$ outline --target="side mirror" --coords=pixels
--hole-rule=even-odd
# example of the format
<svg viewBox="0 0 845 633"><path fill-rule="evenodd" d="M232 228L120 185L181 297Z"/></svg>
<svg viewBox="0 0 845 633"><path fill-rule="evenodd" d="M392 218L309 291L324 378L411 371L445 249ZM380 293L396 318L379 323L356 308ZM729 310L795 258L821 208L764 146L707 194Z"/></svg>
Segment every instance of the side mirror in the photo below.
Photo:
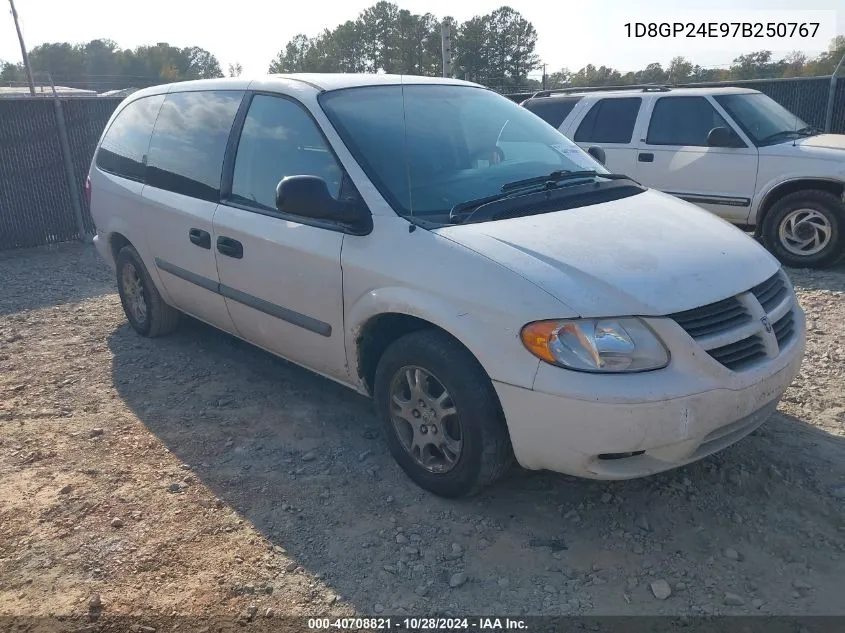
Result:
<svg viewBox="0 0 845 633"><path fill-rule="evenodd" d="M719 126L710 130L707 137L707 145L713 147L723 147L727 148L736 147L741 147L744 145L735 132L724 126Z"/></svg>
<svg viewBox="0 0 845 633"><path fill-rule="evenodd" d="M606 154L604 150L600 147L596 146L592 146L588 148L587 153L591 155L592 157L603 165L607 164L606 163Z"/></svg>
<svg viewBox="0 0 845 633"><path fill-rule="evenodd" d="M362 219L361 207L353 202L336 200L329 192L326 182L320 177L309 175L297 175L283 178L276 187L276 205L278 210L283 213L308 218L334 221L346 224L353 224Z"/></svg>

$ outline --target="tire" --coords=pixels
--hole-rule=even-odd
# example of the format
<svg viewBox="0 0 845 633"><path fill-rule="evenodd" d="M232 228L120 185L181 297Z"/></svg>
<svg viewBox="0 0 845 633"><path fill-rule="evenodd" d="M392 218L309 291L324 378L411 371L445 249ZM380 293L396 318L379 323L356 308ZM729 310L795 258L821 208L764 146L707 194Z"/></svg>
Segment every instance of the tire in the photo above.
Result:
<svg viewBox="0 0 845 633"><path fill-rule="evenodd" d="M374 401L377 414L382 422L389 447L394 458L407 475L422 488L437 495L452 498L474 494L500 478L514 462L513 453L503 414L490 379L470 352L448 334L435 330L422 330L400 337L388 347L379 360L374 379ZM400 407L392 400L400 384L411 402L414 392L410 391L411 379L407 371L408 367L420 369L434 380L425 379L426 389L432 389L437 381L449 394L440 410L429 400L428 408L423 407L423 417L417 417L419 425L412 433L421 438L427 418L435 421L429 427L426 441L444 441L446 436L453 446L457 429L461 445L458 457L446 450L439 450L444 462L450 457L453 462L446 471L434 472L420 463L408 446L407 429L413 427L400 419L395 425L393 413ZM437 418L435 411L444 411L452 408L457 412L444 418ZM433 463L439 449L426 448L426 453ZM432 393L444 395L436 389Z"/></svg>
<svg viewBox="0 0 845 633"><path fill-rule="evenodd" d="M126 316L133 329L140 335L151 338L166 335L175 330L178 325L180 312L165 303L153 282L136 249L128 244L119 251L116 262L117 281L120 298ZM143 297L143 310L138 309L137 296ZM137 289L130 287L134 283Z"/></svg>
<svg viewBox="0 0 845 633"><path fill-rule="evenodd" d="M843 254L843 236L845 232L845 205L839 197L826 191L818 190L802 190L787 195L777 201L765 216L761 233L765 246L784 264L792 267L821 268L834 264ZM819 238L808 245L802 253L795 240L789 241L790 236L800 238L815 236ZM823 238L825 229L828 235L826 242Z"/></svg>

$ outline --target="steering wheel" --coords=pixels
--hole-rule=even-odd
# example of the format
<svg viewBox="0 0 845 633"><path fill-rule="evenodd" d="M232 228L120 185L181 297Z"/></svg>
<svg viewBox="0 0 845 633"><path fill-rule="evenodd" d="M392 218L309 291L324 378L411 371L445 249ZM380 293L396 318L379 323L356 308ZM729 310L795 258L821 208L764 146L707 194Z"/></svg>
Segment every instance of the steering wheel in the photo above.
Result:
<svg viewBox="0 0 845 633"><path fill-rule="evenodd" d="M506 159L503 150L498 146L492 146L474 151L470 156L470 162L475 167L479 167L478 163L482 161L486 161L488 165L493 165L502 163Z"/></svg>

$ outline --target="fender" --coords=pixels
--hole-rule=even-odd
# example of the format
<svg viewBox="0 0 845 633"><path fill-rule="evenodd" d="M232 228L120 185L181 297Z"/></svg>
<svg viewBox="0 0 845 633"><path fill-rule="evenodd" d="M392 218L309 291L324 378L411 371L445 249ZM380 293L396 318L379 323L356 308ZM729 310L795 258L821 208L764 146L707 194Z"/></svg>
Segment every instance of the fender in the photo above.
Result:
<svg viewBox="0 0 845 633"><path fill-rule="evenodd" d="M523 347L519 335L523 323L513 315L474 305L417 289L395 286L372 290L361 296L346 309L345 320L346 326L345 341L350 381L363 393L367 392L363 379L359 375L358 341L366 324L374 317L388 313L408 315L424 320L444 330L465 345L480 363L491 379L530 389L540 361ZM500 340L498 345L490 345L491 335Z"/></svg>
<svg viewBox="0 0 845 633"><path fill-rule="evenodd" d="M106 221L106 226L98 230L95 242L101 255L116 272L116 262L112 254L112 240L115 234L123 235L138 252L152 280L165 302L172 305L171 300L160 278L158 269L155 265L153 256L148 247L146 239L135 230L122 218L118 216L109 216Z"/></svg>
<svg viewBox="0 0 845 633"><path fill-rule="evenodd" d="M762 218L759 211L769 205L770 197L780 187L794 181L807 180L828 182L836 185L845 186L845 174L839 178L832 176L820 176L816 174L805 172L791 172L793 173L779 174L760 187L758 192L754 196L747 219L747 223L752 226L757 225L758 231Z"/></svg>

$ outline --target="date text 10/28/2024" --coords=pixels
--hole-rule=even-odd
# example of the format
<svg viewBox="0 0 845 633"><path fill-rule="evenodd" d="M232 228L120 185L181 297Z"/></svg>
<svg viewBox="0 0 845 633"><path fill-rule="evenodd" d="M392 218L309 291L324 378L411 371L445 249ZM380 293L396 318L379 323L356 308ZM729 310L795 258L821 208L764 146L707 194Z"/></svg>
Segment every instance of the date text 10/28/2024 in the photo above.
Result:
<svg viewBox="0 0 845 633"><path fill-rule="evenodd" d="M409 631L485 630L501 630L528 631L528 626L524 620L508 618L487 617L471 618L461 618L405 617L401 618L379 617L354 617L350 618L308 618L307 625L310 630L378 630Z"/></svg>

